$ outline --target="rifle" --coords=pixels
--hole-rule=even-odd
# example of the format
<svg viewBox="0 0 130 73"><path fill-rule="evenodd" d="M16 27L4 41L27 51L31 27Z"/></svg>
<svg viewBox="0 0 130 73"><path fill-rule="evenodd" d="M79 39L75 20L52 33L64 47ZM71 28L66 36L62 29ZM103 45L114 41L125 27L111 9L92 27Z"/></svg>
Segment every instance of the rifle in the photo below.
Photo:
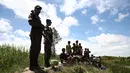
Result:
<svg viewBox="0 0 130 73"><path fill-rule="evenodd" d="M48 35L45 35L43 32L42 35L44 36L45 40L48 40L50 44L51 43L53 42L49 39ZM43 31L45 32L44 29Z"/></svg>

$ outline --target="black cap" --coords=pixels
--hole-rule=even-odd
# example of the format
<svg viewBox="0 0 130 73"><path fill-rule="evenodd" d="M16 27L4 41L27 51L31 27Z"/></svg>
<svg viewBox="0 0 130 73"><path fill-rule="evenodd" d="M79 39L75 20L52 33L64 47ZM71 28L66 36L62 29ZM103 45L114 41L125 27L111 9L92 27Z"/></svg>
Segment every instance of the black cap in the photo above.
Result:
<svg viewBox="0 0 130 73"><path fill-rule="evenodd" d="M50 19L46 19L46 22L51 22L51 20Z"/></svg>
<svg viewBox="0 0 130 73"><path fill-rule="evenodd" d="M41 11L42 7L38 5L37 5L36 4L35 9L40 9Z"/></svg>

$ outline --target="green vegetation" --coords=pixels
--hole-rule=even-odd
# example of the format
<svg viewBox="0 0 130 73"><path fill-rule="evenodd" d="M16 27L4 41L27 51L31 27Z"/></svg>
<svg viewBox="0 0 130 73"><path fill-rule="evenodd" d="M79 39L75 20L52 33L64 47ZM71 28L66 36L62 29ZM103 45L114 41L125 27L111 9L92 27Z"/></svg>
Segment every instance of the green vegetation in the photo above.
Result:
<svg viewBox="0 0 130 73"><path fill-rule="evenodd" d="M104 59L103 64L104 65L112 71L112 73L130 73L130 68L129 69L128 64L130 66L130 65L129 61L125 61L115 60L107 60L105 61Z"/></svg>
<svg viewBox="0 0 130 73"><path fill-rule="evenodd" d="M18 47L6 45L2 45L1 47L0 45L0 73L8 73L6 72L11 73L13 73L18 70L19 71L21 71L21 69L29 65L28 62L29 58L28 60L28 55L27 51L24 51L26 50L22 47Z"/></svg>
<svg viewBox="0 0 130 73"><path fill-rule="evenodd" d="M112 73L109 69L105 70L101 70L91 66L80 65L76 65L74 66L68 67L64 67L61 69L62 70L56 73Z"/></svg>
<svg viewBox="0 0 130 73"><path fill-rule="evenodd" d="M23 70L24 69L29 66L29 56L28 51L25 50L24 47L18 47L11 45L13 46L5 45L1 45L0 48L0 73L13 73L17 71L19 73L21 73ZM102 57L103 59L103 65L107 67L107 69L105 70L101 70L96 68L92 66L78 65L70 66L66 66L61 69L62 70L56 73L128 73L130 72L130 68L127 66L130 66L130 60L126 58L125 59L123 62L121 59L123 57L115 57L106 56ZM41 55L40 53L39 62L40 66L43 66L44 61L43 58L44 58L42 53ZM59 57L57 56L56 56L51 59L55 59L54 58L59 60Z"/></svg>

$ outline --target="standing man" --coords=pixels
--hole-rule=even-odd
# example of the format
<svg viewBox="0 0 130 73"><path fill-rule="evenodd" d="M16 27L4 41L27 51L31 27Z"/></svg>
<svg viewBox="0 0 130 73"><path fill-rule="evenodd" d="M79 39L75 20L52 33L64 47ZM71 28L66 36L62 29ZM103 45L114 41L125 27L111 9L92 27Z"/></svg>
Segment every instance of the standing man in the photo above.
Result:
<svg viewBox="0 0 130 73"><path fill-rule="evenodd" d="M79 51L78 52L81 57L82 55L82 51L83 51L81 43L79 43Z"/></svg>
<svg viewBox="0 0 130 73"><path fill-rule="evenodd" d="M44 28L44 25L42 25L39 15L41 11L42 7L41 8L38 4L37 6L35 6L34 10L32 10L28 18L28 22L31 27L30 37L31 43L30 50L29 54L30 53L29 57L30 59L30 64L29 69L32 71L34 71L34 69L37 69L41 67L38 65L38 56L40 52L41 48L41 44L42 32Z"/></svg>
<svg viewBox="0 0 130 73"><path fill-rule="evenodd" d="M79 52L79 44L77 39L76 41L75 47L76 53L77 56Z"/></svg>
<svg viewBox="0 0 130 73"><path fill-rule="evenodd" d="M72 55L72 51L70 43L72 42L68 41L68 44L66 46L66 51L69 56Z"/></svg>
<svg viewBox="0 0 130 73"><path fill-rule="evenodd" d="M50 66L50 61L49 61L51 57L52 51L51 53L51 48L53 40L53 33L51 27L48 26L51 26L52 23L50 19L47 19L46 21L46 25L44 31L44 39L45 37L44 42L44 57L45 67L50 67L51 65Z"/></svg>

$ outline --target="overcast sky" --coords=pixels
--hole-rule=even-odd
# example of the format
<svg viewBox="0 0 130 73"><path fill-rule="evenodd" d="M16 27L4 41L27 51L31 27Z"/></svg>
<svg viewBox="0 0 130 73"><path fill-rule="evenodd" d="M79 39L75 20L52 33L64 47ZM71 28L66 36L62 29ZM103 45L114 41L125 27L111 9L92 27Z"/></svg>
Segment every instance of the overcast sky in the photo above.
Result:
<svg viewBox="0 0 130 73"><path fill-rule="evenodd" d="M68 40L70 40L73 44L77 39L82 45L84 49L86 47L90 49L92 53L90 54L99 55L122 56L130 56L130 0L0 0L0 44L5 44L5 43L25 46L25 47L29 49L30 45L29 33L31 28L28 23L28 16L30 13L30 11L34 9L35 5L39 5L42 6L42 11L40 15L43 24L45 25L45 20L48 18L52 20L52 27L56 27L62 39L56 46L56 51L57 53L61 53L61 49L66 45ZM43 43L42 44L42 48L41 52L43 53L44 52Z"/></svg>

